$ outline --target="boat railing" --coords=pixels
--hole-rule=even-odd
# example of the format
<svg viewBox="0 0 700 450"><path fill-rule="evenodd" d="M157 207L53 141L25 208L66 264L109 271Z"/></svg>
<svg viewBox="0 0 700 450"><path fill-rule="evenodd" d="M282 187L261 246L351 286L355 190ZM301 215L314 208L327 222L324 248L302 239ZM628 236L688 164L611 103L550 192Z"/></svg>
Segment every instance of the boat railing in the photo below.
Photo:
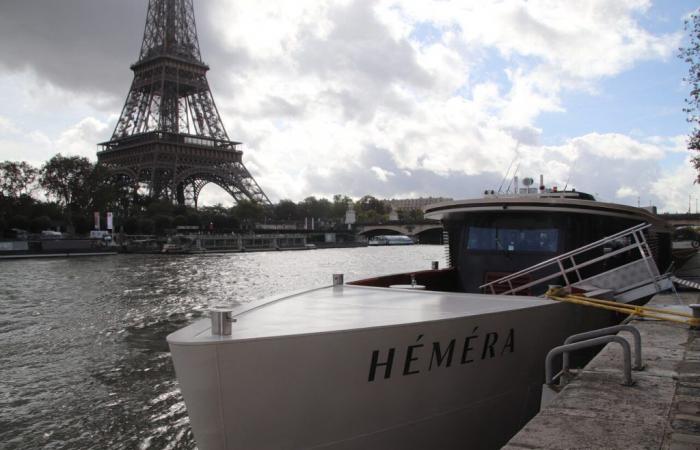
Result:
<svg viewBox="0 0 700 450"><path fill-rule="evenodd" d="M632 227L544 261L522 270L508 275L480 286L484 291L496 294L498 289L499 293L504 295L513 294L557 278L562 278L567 287L584 280L581 274L580 269L596 264L632 250L639 250L640 258L635 261L642 261L652 280L656 280L659 276L658 269L652 258L652 254L643 232L652 225L646 223L642 223ZM612 242L619 242L624 240L626 244L619 248L603 250L603 256L596 256L583 261L576 261L576 257L596 249ZM525 284L518 284L514 287L513 280L530 275L538 271L554 268L553 272Z"/></svg>

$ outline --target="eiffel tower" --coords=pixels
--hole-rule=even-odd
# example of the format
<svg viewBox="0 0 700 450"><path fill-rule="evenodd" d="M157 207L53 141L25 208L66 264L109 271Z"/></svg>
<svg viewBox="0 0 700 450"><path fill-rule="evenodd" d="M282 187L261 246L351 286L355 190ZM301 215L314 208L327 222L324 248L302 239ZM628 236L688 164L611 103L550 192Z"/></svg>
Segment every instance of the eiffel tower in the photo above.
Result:
<svg viewBox="0 0 700 450"><path fill-rule="evenodd" d="M144 36L138 61L131 66L134 79L110 141L99 144L98 161L114 174L128 177L137 189L145 189L152 198L168 199L181 205L192 204L196 207L202 188L209 183L214 183L230 194L237 202L245 199L268 205L270 201L243 164L240 143L229 139L213 99L206 75L209 67L202 61L194 17L193 0L149 0Z"/></svg>

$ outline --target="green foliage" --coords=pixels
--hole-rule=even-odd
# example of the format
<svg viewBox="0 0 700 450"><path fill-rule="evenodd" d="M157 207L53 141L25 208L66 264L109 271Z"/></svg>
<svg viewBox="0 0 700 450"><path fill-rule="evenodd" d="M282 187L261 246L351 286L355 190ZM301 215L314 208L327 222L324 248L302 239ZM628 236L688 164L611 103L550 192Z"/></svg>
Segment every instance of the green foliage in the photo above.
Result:
<svg viewBox="0 0 700 450"><path fill-rule="evenodd" d="M173 219L171 216L164 214L156 214L153 218L155 233L161 235L165 234L166 230L173 228Z"/></svg>
<svg viewBox="0 0 700 450"><path fill-rule="evenodd" d="M56 198L58 202L65 206L78 205L87 205L89 202L84 201L91 195L91 177L93 170L93 165L87 158L75 156L71 157L64 157L59 153L50 159L41 169L40 184L45 189L47 196Z"/></svg>
<svg viewBox="0 0 700 450"><path fill-rule="evenodd" d="M340 194L335 194L333 197L333 202L331 212L332 217L337 219L344 218L349 204L353 203L351 199L347 196L344 196Z"/></svg>
<svg viewBox="0 0 700 450"><path fill-rule="evenodd" d="M55 227L85 235L93 228L92 211L115 213L115 231L123 231L129 234L163 234L178 226L197 226L204 230L212 229L217 232L246 231L253 230L256 223L283 222L300 224L306 218L314 218L316 226L325 229L341 225L349 205L354 203L349 197L339 194L334 195L332 200L310 196L297 203L291 200L283 200L269 208L251 201L241 200L232 209L217 205L195 209L189 206L175 205L171 200L156 200L138 194L138 187L127 176L111 174L105 167L91 163L86 157L64 156L59 153L50 159L38 170L25 162L0 162L0 233L13 227L36 232ZM354 204L358 221L366 223L387 221L389 206L368 194ZM40 201L29 195L37 184L43 188L50 201ZM401 213L402 220L421 220L422 211Z"/></svg>
<svg viewBox="0 0 700 450"><path fill-rule="evenodd" d="M83 214L79 214L72 217L72 222L75 232L79 234L87 234L92 230L94 225L93 221L94 219L92 215L88 216Z"/></svg>
<svg viewBox="0 0 700 450"><path fill-rule="evenodd" d="M30 230L34 233L39 233L42 231L47 230L51 228L53 224L51 218L45 215L34 217L30 222Z"/></svg>
<svg viewBox="0 0 700 450"><path fill-rule="evenodd" d="M125 233L134 235L139 233L139 221L138 217L132 217L128 217L124 220L123 224Z"/></svg>
<svg viewBox="0 0 700 450"><path fill-rule="evenodd" d="M233 217L242 225L247 229L251 228L254 223L262 221L265 216L265 210L263 206L257 203L245 200L241 200L233 207L231 212Z"/></svg>
<svg viewBox="0 0 700 450"><path fill-rule="evenodd" d="M30 225L30 221L28 217L20 214L18 214L11 217L9 221L10 228L15 228L23 230L29 230Z"/></svg>
<svg viewBox="0 0 700 450"><path fill-rule="evenodd" d="M187 216L185 215L180 214L176 216L175 216L173 220L173 226L175 227L188 225L187 222Z"/></svg>
<svg viewBox="0 0 700 450"><path fill-rule="evenodd" d="M186 216L186 225L191 226L201 226L202 219L201 218L199 214L195 212L192 212Z"/></svg>
<svg viewBox="0 0 700 450"><path fill-rule="evenodd" d="M422 209L412 209L410 210L399 210L398 212L399 220L406 222L419 222L424 220L424 213Z"/></svg>
<svg viewBox="0 0 700 450"><path fill-rule="evenodd" d="M37 178L39 171L28 163L23 161L19 162L13 161L0 162L0 196L4 196L12 198L17 198L23 195L28 195L33 191L35 182Z"/></svg>
<svg viewBox="0 0 700 450"><path fill-rule="evenodd" d="M175 207L173 203L167 200L157 200L153 201L147 206L146 211L149 216L166 215L173 215L174 213Z"/></svg>
<svg viewBox="0 0 700 450"><path fill-rule="evenodd" d="M273 206L273 217L275 220L286 221L298 220L302 219L301 211L297 205L291 200L286 199L284 200L280 200L280 202Z"/></svg>
<svg viewBox="0 0 700 450"><path fill-rule="evenodd" d="M155 221L152 219L144 217L138 219L138 229L140 234L145 234L150 235L155 233Z"/></svg>
<svg viewBox="0 0 700 450"><path fill-rule="evenodd" d="M301 212L303 217L324 218L330 218L332 214L331 209L332 209L332 205L329 200L324 198L318 199L312 196L306 198L303 202L299 203L298 207Z"/></svg>
<svg viewBox="0 0 700 450"><path fill-rule="evenodd" d="M370 195L366 195L359 200L355 205L355 209L357 214L357 220L361 223L379 223L388 220L388 214L390 211L390 206Z"/></svg>
<svg viewBox="0 0 700 450"><path fill-rule="evenodd" d="M696 10L689 18L686 22L685 27L689 35L689 42L687 47L681 48L679 56L689 65L688 74L684 81L688 83L690 87L690 91L689 95L686 99L686 106L684 109L687 115L687 121L693 125L693 129L690 133L687 146L690 151L700 151L700 10ZM698 172L698 176L695 181L700 183L700 155L696 155L693 159L693 164Z"/></svg>

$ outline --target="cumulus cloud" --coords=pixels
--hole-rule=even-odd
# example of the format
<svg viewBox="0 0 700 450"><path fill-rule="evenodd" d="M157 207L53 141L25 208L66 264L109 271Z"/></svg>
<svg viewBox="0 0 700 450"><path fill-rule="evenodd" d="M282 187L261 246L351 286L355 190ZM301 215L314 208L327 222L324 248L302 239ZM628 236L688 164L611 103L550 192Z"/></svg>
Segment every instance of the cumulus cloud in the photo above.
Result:
<svg viewBox="0 0 700 450"><path fill-rule="evenodd" d="M381 181L383 182L387 182L390 176L394 176L395 174L394 173L381 168L376 166L373 166L369 169L371 170L375 173L377 178Z"/></svg>
<svg viewBox="0 0 700 450"><path fill-rule="evenodd" d="M0 2L0 68L14 72L29 71L35 73L51 84L73 91L120 97L124 95L131 75L127 65L135 60L143 28L146 9L144 2L135 0L64 0L57 2L34 0L9 0Z"/></svg>
<svg viewBox="0 0 700 450"><path fill-rule="evenodd" d="M252 0L212 0L195 2L203 58L212 68L208 78L231 139L244 142L244 163L273 200L340 193L394 197L416 195L470 196L499 186L507 168L516 160L522 177L546 173L548 183L580 187L610 199L629 200L633 192L673 206L678 201L648 183L652 180L670 180L671 174L662 163L668 154L684 151L683 136L632 137L623 131L572 136L560 145L543 145L550 130L538 128L536 121L544 112L566 114L564 92L596 93L599 80L617 75L643 61L668 59L676 49L681 35L652 33L640 21L651 5L645 0L518 1L302 0L291 2L260 2ZM28 111L58 114L62 105L84 103L80 118L52 131L22 122L19 137L11 127L14 117L0 106L0 149L2 153L46 159L57 151L94 157L95 143L108 139L115 122L106 113L118 114L132 77L128 67L138 53L145 15L144 0L71 0L48 2L12 0L0 3L0 88L10 85L2 80L32 74L36 81L18 87L33 86L35 94L14 101ZM207 188L202 200L227 203L226 197L214 188ZM498 68L485 75L484 66L494 58ZM686 184L670 183L678 192ZM41 152L31 141L43 141Z"/></svg>
<svg viewBox="0 0 700 450"><path fill-rule="evenodd" d="M651 193L660 200L665 211L672 212L687 212L690 208L694 213L695 203L700 197L700 186L693 183L697 177L697 173L690 163L690 158L687 158L683 164L666 171L659 177L652 182L651 189Z"/></svg>
<svg viewBox="0 0 700 450"><path fill-rule="evenodd" d="M10 119L6 117L0 116L0 133L5 134L14 134L18 132L18 129Z"/></svg>
<svg viewBox="0 0 700 450"><path fill-rule="evenodd" d="M80 156L86 157L94 161L96 160L96 145L105 134L106 130L108 129L108 125L92 117L87 117L72 127L62 132L55 141L54 147L61 153L65 155Z"/></svg>
<svg viewBox="0 0 700 450"><path fill-rule="evenodd" d="M638 194L639 194L637 190L629 186L621 186L617 191L615 195L619 198L634 197L638 196Z"/></svg>
<svg viewBox="0 0 700 450"><path fill-rule="evenodd" d="M0 129L0 160L24 160L38 167L55 154L60 153L66 156L82 156L96 162L96 143L104 137L107 124L92 117L88 117L54 135L38 129L25 129L18 127L12 127L13 131L9 133Z"/></svg>

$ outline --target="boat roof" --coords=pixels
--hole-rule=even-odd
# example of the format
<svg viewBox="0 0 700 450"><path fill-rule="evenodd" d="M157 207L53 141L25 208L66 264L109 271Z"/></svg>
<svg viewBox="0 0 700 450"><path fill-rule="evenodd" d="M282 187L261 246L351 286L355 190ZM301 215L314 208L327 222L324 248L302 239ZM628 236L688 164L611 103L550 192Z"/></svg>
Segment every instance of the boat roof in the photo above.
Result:
<svg viewBox="0 0 700 450"><path fill-rule="evenodd" d="M664 229L668 228L667 222L660 217L643 208L576 198L564 192L557 194L550 193L539 195L489 195L482 198L443 202L430 205L425 208L425 217L429 219L442 220L458 219L469 213L478 212L561 212L579 214L588 214L627 218L650 223L657 229Z"/></svg>
<svg viewBox="0 0 700 450"><path fill-rule="evenodd" d="M441 292L412 289L384 288L349 285L341 285L317 289L259 301L237 307L234 311L236 322L232 324L232 336L212 336L210 319L198 321L168 336L168 341L175 344L188 345L204 344L221 341L235 341L356 330L378 327L399 326L423 322L446 320L470 316L477 316L527 308L552 306L553 301L534 297Z"/></svg>

